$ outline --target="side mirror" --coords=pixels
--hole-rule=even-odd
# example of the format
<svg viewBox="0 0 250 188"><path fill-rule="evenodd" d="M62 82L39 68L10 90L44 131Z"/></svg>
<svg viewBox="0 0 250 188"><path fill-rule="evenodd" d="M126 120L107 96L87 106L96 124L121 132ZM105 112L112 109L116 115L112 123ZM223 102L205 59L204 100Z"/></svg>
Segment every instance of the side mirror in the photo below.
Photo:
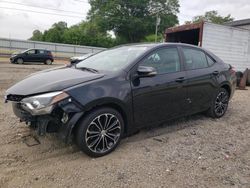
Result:
<svg viewBox="0 0 250 188"><path fill-rule="evenodd" d="M152 77L158 74L157 73L157 72L155 68L151 67L143 66L139 66L137 71L138 75L138 77Z"/></svg>
<svg viewBox="0 0 250 188"><path fill-rule="evenodd" d="M23 54L26 56L29 54L26 52Z"/></svg>

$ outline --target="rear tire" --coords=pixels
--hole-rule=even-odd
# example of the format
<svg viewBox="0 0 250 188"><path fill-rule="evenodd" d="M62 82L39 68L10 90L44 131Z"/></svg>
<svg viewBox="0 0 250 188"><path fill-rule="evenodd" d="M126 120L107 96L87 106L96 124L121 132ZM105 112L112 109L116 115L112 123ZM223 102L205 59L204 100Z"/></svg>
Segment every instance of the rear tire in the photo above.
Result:
<svg viewBox="0 0 250 188"><path fill-rule="evenodd" d="M212 104L208 111L207 110L207 115L213 118L221 118L226 112L228 107L229 99L229 94L227 90L223 88L220 88L214 98L212 102Z"/></svg>
<svg viewBox="0 0 250 188"><path fill-rule="evenodd" d="M23 64L24 62L22 58L18 58L15 62L18 64Z"/></svg>
<svg viewBox="0 0 250 188"><path fill-rule="evenodd" d="M239 86L240 81L243 76L243 73L239 71L237 73L236 71L237 82L237 86Z"/></svg>
<svg viewBox="0 0 250 188"><path fill-rule="evenodd" d="M51 59L47 59L45 62L45 64L50 65L52 64L52 60Z"/></svg>
<svg viewBox="0 0 250 188"><path fill-rule="evenodd" d="M79 123L78 127L75 133L76 141L79 148L90 157L100 157L108 154L114 150L118 145L123 135L124 129L124 121L120 113L111 108L105 107L104 108L100 108L92 111L85 116Z"/></svg>

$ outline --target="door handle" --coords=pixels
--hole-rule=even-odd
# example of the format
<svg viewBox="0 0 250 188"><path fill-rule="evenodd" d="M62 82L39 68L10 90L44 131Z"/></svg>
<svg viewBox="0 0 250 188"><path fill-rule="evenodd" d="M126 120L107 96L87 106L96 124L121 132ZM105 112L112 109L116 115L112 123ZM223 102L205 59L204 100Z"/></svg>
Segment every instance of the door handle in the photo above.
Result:
<svg viewBox="0 0 250 188"><path fill-rule="evenodd" d="M178 78L174 81L181 83L185 81L185 78L183 77L179 77L181 78Z"/></svg>
<svg viewBox="0 0 250 188"><path fill-rule="evenodd" d="M214 71L212 74L216 76L219 75L219 71Z"/></svg>

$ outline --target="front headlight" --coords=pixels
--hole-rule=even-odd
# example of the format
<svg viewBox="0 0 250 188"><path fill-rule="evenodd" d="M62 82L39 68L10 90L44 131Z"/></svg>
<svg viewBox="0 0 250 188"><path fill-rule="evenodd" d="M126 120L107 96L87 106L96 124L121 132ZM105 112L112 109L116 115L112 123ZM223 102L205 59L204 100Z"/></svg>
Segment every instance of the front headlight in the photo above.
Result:
<svg viewBox="0 0 250 188"><path fill-rule="evenodd" d="M61 91L59 92L53 92L39 95L26 98L24 98L21 102L23 108L28 111L33 115L37 115L48 114L53 110L54 104L70 96L66 93Z"/></svg>

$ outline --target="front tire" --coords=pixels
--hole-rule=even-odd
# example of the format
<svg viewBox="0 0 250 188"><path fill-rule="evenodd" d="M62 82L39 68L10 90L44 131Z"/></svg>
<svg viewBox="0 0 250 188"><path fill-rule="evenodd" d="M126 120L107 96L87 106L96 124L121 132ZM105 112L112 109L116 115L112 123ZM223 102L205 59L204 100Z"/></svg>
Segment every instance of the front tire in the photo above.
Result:
<svg viewBox="0 0 250 188"><path fill-rule="evenodd" d="M120 113L115 110L111 108L105 108L100 108L92 111L83 118L80 122L78 128L76 132L76 140L77 144L82 151L91 157L100 157L106 155L111 152L116 148L120 141L123 135L124 129L124 121Z"/></svg>
<svg viewBox="0 0 250 188"><path fill-rule="evenodd" d="M18 58L16 61L17 64L23 64L24 62L22 58Z"/></svg>
<svg viewBox="0 0 250 188"><path fill-rule="evenodd" d="M210 109L208 111L208 115L213 118L221 118L226 112L228 107L229 99L229 94L227 90L223 88L220 88L213 100Z"/></svg>

